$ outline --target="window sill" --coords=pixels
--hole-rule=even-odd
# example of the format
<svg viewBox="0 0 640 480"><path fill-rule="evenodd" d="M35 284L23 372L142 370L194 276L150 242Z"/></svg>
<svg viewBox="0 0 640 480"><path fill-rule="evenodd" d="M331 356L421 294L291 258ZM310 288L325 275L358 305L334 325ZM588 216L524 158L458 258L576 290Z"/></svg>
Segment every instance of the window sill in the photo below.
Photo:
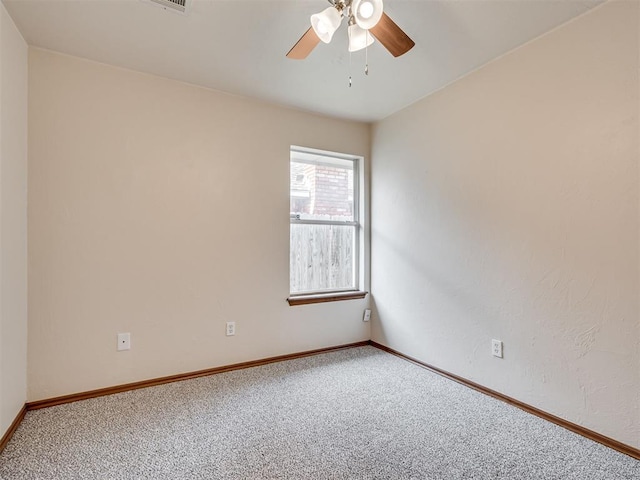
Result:
<svg viewBox="0 0 640 480"><path fill-rule="evenodd" d="M290 296L287 300L290 306L304 305L308 304L330 302L365 298L368 292L360 291L349 291L347 292L335 292L319 294L300 295Z"/></svg>

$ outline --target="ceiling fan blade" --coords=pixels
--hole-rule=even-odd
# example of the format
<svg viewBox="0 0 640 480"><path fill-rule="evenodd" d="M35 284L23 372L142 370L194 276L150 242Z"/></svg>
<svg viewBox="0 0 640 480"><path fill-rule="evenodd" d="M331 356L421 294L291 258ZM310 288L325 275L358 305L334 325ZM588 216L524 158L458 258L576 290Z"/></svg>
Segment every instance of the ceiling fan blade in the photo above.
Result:
<svg viewBox="0 0 640 480"><path fill-rule="evenodd" d="M320 41L320 39L315 32L311 26L305 33L291 49L286 55L288 58L301 60L306 58L316 46Z"/></svg>
<svg viewBox="0 0 640 480"><path fill-rule="evenodd" d="M405 32L396 25L386 13L383 13L381 19L374 27L369 30L380 43L395 57L400 56L409 51L415 44L413 40L407 36Z"/></svg>

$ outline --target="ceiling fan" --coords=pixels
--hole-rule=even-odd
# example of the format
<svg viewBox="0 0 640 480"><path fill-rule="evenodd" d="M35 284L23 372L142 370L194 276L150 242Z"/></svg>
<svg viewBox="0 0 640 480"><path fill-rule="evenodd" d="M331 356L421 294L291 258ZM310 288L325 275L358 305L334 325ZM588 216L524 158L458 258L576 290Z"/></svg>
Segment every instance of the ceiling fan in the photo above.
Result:
<svg viewBox="0 0 640 480"><path fill-rule="evenodd" d="M349 52L353 52L367 47L373 43L373 36L395 57L400 56L407 52L415 45L414 41L383 12L383 0L328 0L331 6L322 11L310 16L311 26L286 55L290 59L305 59L320 41L329 43L333 35L340 25L343 18L347 17L348 21Z"/></svg>

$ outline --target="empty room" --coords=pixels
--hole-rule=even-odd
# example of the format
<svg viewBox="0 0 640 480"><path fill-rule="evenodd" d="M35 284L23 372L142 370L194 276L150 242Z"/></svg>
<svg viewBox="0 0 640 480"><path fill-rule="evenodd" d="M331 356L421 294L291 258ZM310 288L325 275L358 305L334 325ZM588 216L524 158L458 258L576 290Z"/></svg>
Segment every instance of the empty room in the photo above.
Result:
<svg viewBox="0 0 640 480"><path fill-rule="evenodd" d="M640 479L640 0L0 0L0 480L136 479Z"/></svg>

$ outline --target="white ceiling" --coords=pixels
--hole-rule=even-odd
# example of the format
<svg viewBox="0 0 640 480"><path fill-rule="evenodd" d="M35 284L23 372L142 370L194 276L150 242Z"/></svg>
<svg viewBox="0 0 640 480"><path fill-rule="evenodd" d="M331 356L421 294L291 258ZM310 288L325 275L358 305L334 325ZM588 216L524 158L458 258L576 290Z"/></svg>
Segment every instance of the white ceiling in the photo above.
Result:
<svg viewBox="0 0 640 480"><path fill-rule="evenodd" d="M352 54L353 87L348 87L349 61L344 23L329 46L322 43L303 61L286 59L285 54L309 26L309 16L329 6L326 0L191 0L190 12L186 16L164 10L145 0L2 0L29 44L101 62L155 74L232 93L338 117L369 121L381 119L429 94L497 57L598 5L601 0L384 0L385 11L417 44L404 56L395 59L377 42L368 50L370 76L364 76L364 51Z"/></svg>

